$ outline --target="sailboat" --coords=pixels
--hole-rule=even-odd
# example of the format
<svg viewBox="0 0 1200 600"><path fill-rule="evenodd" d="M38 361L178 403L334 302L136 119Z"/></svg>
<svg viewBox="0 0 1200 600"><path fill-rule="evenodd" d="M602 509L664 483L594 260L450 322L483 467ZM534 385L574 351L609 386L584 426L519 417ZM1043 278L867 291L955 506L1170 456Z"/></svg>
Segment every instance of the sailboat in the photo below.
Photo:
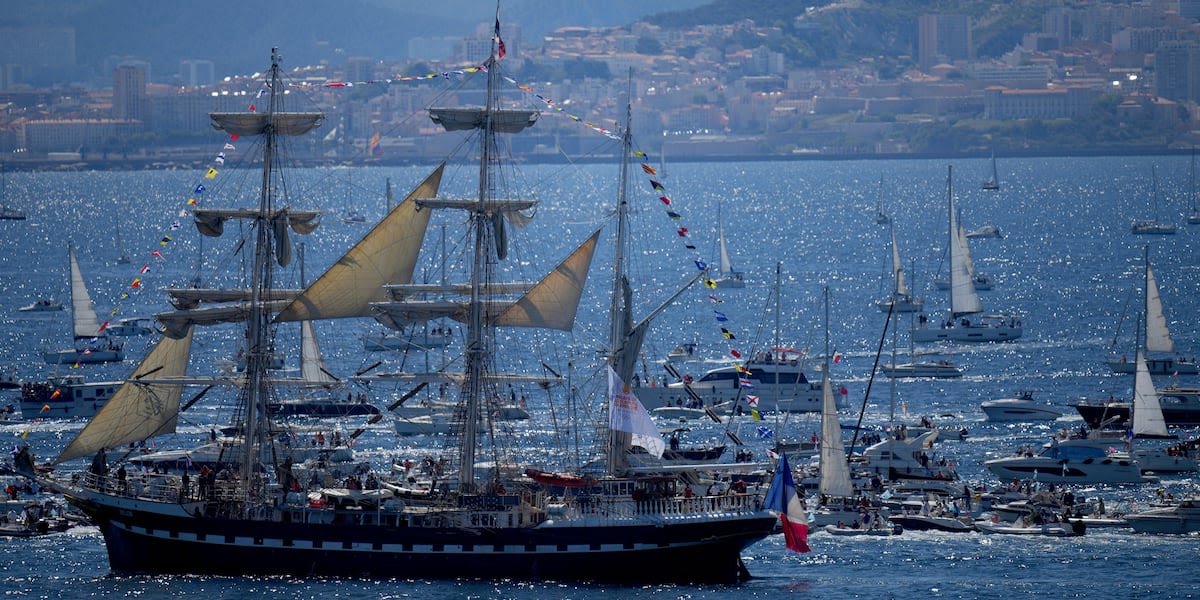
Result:
<svg viewBox="0 0 1200 600"><path fill-rule="evenodd" d="M131 262L131 258L124 248L119 232L115 234L118 250L118 255L115 261L115 263L119 265L128 264Z"/></svg>
<svg viewBox="0 0 1200 600"><path fill-rule="evenodd" d="M691 498L684 495L686 473L632 471L626 453L635 442L650 450L664 446L647 413L623 382L631 376L648 322L632 326L627 305L618 310L628 288L618 263L608 364L610 422L603 470L577 475L568 489L532 478L512 460L479 460L503 455L479 424L502 381L529 375L496 373L492 341L497 326L570 330L600 230L590 236L544 277L534 284L491 282L492 266L507 257L504 221L535 205L533 200L496 198L497 133L518 133L537 122L534 110L500 109L496 93L501 79L496 37L486 63L487 91L484 107L430 109L434 122L478 136L478 197L459 199L438 195L445 162L328 270L298 294L271 288L273 265L289 262L287 231L313 232L318 213L292 208L283 200L277 136L307 134L322 123L322 113L285 111L281 62L274 48L266 78L266 109L256 113L213 113L214 126L241 137L262 136L262 188L258 207L252 210L206 209L195 211L198 228L215 232L227 218L249 218L255 223L254 266L249 289L199 293L200 298L233 297L234 305L186 307L158 316L167 332L117 394L54 460L57 464L174 429L192 336L197 324L242 321L249 345L246 372L236 379L238 423L244 443L231 448L237 473L190 487L170 475L135 496L123 493L102 467L70 481L41 478L86 513L103 535L112 569L118 572L215 574L279 574L345 576L598 580L735 581L747 575L739 552L773 532L776 522L757 491ZM302 493L280 452L267 402L278 392L267 368L273 329L282 322L370 316L390 325L448 317L466 324L465 365L460 373L441 372L447 395L458 397L458 427L450 437L435 484L425 495L398 498L404 487L386 480L374 491L321 485ZM414 297L413 268L433 210L465 210L473 260L466 284L451 284L440 290L452 300L428 301ZM624 211L632 135L626 127L618 213ZM437 380L430 373L392 403L398 407Z"/></svg>
<svg viewBox="0 0 1200 600"><path fill-rule="evenodd" d="M1153 375L1197 374L1200 370L1194 358L1189 358L1176 354L1175 344L1170 332L1154 272L1148 260L1148 247L1144 261L1144 283L1145 287L1143 313L1145 321L1144 360L1149 371ZM1106 361L1113 373L1131 374L1135 372L1136 364L1128 360L1127 355L1109 357Z"/></svg>
<svg viewBox="0 0 1200 600"><path fill-rule="evenodd" d="M1172 440L1178 438L1169 432L1159 398L1140 345L1135 360L1135 377L1132 403L1126 406L1132 406L1128 431L1123 428L1113 429L1093 429L1084 436L1074 436L1056 442L1057 447L1064 450L1079 446L1105 451L1125 444L1129 444L1129 453L1143 473L1189 472L1197 470L1197 464L1189 449L1190 443L1181 444L1175 448L1153 447L1138 444L1137 440L1155 439L1162 440Z"/></svg>
<svg viewBox="0 0 1200 600"><path fill-rule="evenodd" d="M347 384L331 372L324 359L312 320L300 321L300 375L295 385L298 397L269 402L267 406L269 412L276 417L300 416L335 417L380 414L380 409L366 401L365 394L346 390ZM299 245L301 284L306 285L304 273L304 244ZM347 396L342 398L343 391Z"/></svg>
<svg viewBox="0 0 1200 600"><path fill-rule="evenodd" d="M963 264L969 280L976 291L988 291L994 288L994 283L988 275L977 273L970 255L969 241L972 232L967 232L962 224L961 215L959 215L958 224L958 238ZM935 278L934 283L938 290L950 290L952 285L950 278ZM987 237L998 237L999 230L990 225L986 225L980 228L986 231L989 227L995 230L996 235L991 235Z"/></svg>
<svg viewBox="0 0 1200 600"><path fill-rule="evenodd" d="M1156 174L1156 171L1152 165L1152 198L1154 213L1154 218L1146 220L1135 220L1131 226L1131 233L1136 234L1172 234L1176 233L1176 226L1172 224L1158 222L1158 211L1159 193Z"/></svg>
<svg viewBox="0 0 1200 600"><path fill-rule="evenodd" d="M861 502L865 497L855 493L838 415L838 407L829 378L829 361L827 357L823 373L821 415L821 436L819 440L819 502L813 511L812 522L814 526L824 527L826 531L837 534L844 530L857 531L862 533L889 534L896 530L883 521L888 511L880 506L865 505ZM826 329L828 333L829 292L827 288L824 293L825 299ZM827 348L825 355L830 356Z"/></svg>
<svg viewBox="0 0 1200 600"><path fill-rule="evenodd" d="M1008 341L1018 339L1022 334L1022 324L1014 315L985 313L974 283L970 263L970 256L955 206L952 183L952 165L948 168L947 191L951 295L951 307L946 321L930 325L926 319L920 319L920 326L912 334L914 342L948 341L975 342Z"/></svg>
<svg viewBox="0 0 1200 600"><path fill-rule="evenodd" d="M877 303L880 310L884 312L891 311L901 313L922 312L924 308L924 300L920 298L914 298L910 292L907 284L895 234L894 227L889 227L891 242L891 272L893 284L893 289L891 295Z"/></svg>
<svg viewBox="0 0 1200 600"><path fill-rule="evenodd" d="M743 273L735 269L730 258L724 234L723 225L718 214L719 270L717 281L718 287L723 288L743 288L745 284Z"/></svg>
<svg viewBox="0 0 1200 600"><path fill-rule="evenodd" d="M991 161L992 172L990 178L984 181L981 186L981 189L985 191L998 191L1000 188L997 168L996 163L995 154L992 152Z"/></svg>
<svg viewBox="0 0 1200 600"><path fill-rule="evenodd" d="M73 249L73 245L68 244L68 251L73 329L75 344L74 348L42 353L47 364L67 364L117 362L124 360L123 344L108 336L99 320Z"/></svg>

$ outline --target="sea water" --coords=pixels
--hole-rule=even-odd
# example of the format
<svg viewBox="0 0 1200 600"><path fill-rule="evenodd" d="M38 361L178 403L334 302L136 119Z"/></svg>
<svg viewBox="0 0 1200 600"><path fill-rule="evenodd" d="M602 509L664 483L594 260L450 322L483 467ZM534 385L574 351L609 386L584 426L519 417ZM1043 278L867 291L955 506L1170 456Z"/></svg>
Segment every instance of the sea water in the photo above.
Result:
<svg viewBox="0 0 1200 600"><path fill-rule="evenodd" d="M695 272L695 261L715 263L718 213L733 260L750 282L741 290L711 290L697 284L654 320L639 371L650 380L662 376L658 361L680 342L697 342L700 360L681 366L691 375L719 365L732 348L750 352L778 342L820 356L826 349L842 358L830 370L846 392L842 423L883 424L927 415L971 431L966 441L942 440L936 449L972 487L1001 485L981 464L1082 423L1069 405L1084 399L1131 398L1132 379L1110 374L1102 359L1111 354L1132 354L1146 244L1177 346L1189 355L1200 345L1200 225L1188 226L1183 218L1191 208L1187 156L998 159L1001 191L979 189L991 168L987 159L672 163L669 174L645 175L635 169L630 202L649 234L630 252L642 315ZM1094 530L1074 539L909 532L897 537L860 539L813 534L811 554L790 553L776 535L743 552L753 579L739 586L623 586L511 581L428 581L411 572L386 581L281 577L130 577L110 574L101 535L87 526L62 534L4 541L0 585L7 596L44 598L115 597L435 598L770 597L798 594L822 598L1193 597L1200 593L1200 537L1135 535L1128 530ZM73 243L99 313L113 317L150 315L167 309L161 287L192 285L197 273L245 264L246 257L211 239L201 240L184 211L203 173L181 171L8 173L7 203L26 210L29 220L0 222L0 367L28 380L79 372L91 380L123 378L149 346L149 338L129 338L126 363L72 369L42 364L39 352L70 343L69 313L18 313L17 308L44 296L67 300L66 245ZM878 205L890 216L913 292L926 300L930 315L944 315L949 298L931 283L945 267L947 166L954 167L954 191L966 230L996 224L1003 238L970 240L976 269L995 278L995 290L980 293L985 310L1020 314L1026 333L1008 344L917 346L916 351L938 350L966 372L961 380L890 380L871 374L880 348L883 362L909 354L906 317L894 338L874 303L890 289L890 230L873 219ZM565 173L555 165L528 165L513 192L532 192L542 201L528 230L513 228L512 268L532 280L608 219L615 196L616 166L596 164ZM308 282L316 277L384 214L383 183L390 178L399 198L427 172L428 167L301 169L309 179L295 205L327 212L319 232L303 237ZM570 377L580 402L599 385L585 373L604 346L613 253L602 241L574 330L563 335L502 332L496 343L518 363L544 362ZM453 349L423 354L363 353L360 336L379 329L371 321L318 323L317 332L333 372L351 374L377 361L411 370L444 360ZM986 422L978 404L1028 389L1068 414L1055 423L1003 424ZM775 440L809 436L820 428L813 415L768 416L762 421L738 420L735 432L759 458ZM434 282L459 266L453 252L465 244L460 215L434 221L417 278ZM364 435L355 451L382 471L393 457L418 457L436 447L438 440L394 437L386 419ZM10 446L28 440L41 460L56 455L84 423L73 421L35 421L0 427ZM1137 486L1095 486L1073 491L1117 506L1146 505L1161 490L1187 494L1196 474ZM551 399L531 396L534 420L508 433L543 460L555 456ZM223 171L223 196L200 197L211 206L252 206L256 173ZM197 443L220 421L217 410L198 407L181 416L178 444ZM198 343L193 371L217 371L217 358L234 353L235 333ZM1133 236L1128 229L1132 220L1154 218L1180 226L1176 236ZM697 443L724 440L722 427L695 423L687 441ZM371 400L384 407L405 388L374 384ZM368 215L368 223L342 223L338 217L352 210ZM1197 385L1193 378L1158 377L1156 384ZM1155 216L1150 175L1157 168L1160 196ZM116 265L118 237L134 262ZM821 297L826 287L832 297L827 328ZM660 196L667 195L678 220L668 217ZM528 356L534 344L548 344L553 350ZM82 459L59 465L64 470L83 468ZM650 188L652 176L663 186L664 195Z"/></svg>

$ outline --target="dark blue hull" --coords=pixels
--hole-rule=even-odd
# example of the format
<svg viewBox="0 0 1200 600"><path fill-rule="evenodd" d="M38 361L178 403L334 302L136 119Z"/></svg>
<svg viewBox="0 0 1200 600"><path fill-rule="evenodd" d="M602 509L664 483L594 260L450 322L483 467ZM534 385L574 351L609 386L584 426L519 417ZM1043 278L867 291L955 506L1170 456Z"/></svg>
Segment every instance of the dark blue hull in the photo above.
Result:
<svg viewBox="0 0 1200 600"><path fill-rule="evenodd" d="M741 550L772 533L776 519L768 517L663 524L481 529L435 528L373 525L293 523L157 515L153 513L124 511L85 504L85 509L104 534L112 570L123 573L254 574L287 574L305 576L519 579L648 582L736 582L748 575L740 560Z"/></svg>

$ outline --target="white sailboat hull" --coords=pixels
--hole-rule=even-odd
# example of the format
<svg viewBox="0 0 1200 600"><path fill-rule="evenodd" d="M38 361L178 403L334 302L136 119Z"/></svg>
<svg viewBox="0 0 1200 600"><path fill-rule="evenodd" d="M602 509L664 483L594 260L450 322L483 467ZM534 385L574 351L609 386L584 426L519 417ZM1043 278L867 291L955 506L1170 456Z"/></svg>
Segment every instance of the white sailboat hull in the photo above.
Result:
<svg viewBox="0 0 1200 600"><path fill-rule="evenodd" d="M1020 326L1008 325L971 324L965 327L960 323L956 325L938 327L925 325L915 330L912 335L915 342L953 341L958 342L1000 342L1016 340L1022 336L1023 331Z"/></svg>

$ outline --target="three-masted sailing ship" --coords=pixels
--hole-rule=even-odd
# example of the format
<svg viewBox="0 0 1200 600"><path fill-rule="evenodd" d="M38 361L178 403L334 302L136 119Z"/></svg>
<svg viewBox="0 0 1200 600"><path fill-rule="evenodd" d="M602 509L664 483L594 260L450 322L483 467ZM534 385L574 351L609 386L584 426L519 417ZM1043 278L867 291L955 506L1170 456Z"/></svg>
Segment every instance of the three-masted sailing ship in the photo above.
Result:
<svg viewBox="0 0 1200 600"><path fill-rule="evenodd" d="M500 108L496 92L500 71L495 42L486 66L488 90L484 107L431 109L431 118L449 130L467 131L478 138L479 179L476 197L450 198L439 195L443 162L358 243L304 290L277 289L273 271L291 259L288 230L305 235L315 230L320 212L292 207L283 196L280 138L307 134L322 124L322 113L284 111L280 59L274 49L265 85L270 98L266 111L211 114L215 128L262 142L262 184L257 207L246 209L197 209L193 215L202 234L219 234L227 220L247 220L254 235L249 285L243 289L172 289L174 311L156 316L166 332L116 395L53 462L62 463L175 430L183 387L203 383L185 374L194 332L207 324L240 323L246 331L245 370L226 379L237 386L236 431L241 443L229 445L220 474L158 474L134 486L115 476L102 458L73 481L42 478L90 516L103 535L111 567L117 572L570 579L633 581L733 581L747 574L739 553L773 532L777 521L756 490L710 496L684 493L695 472L631 468L628 458L632 444L655 447L655 435L630 425L645 411L627 387L649 319L633 324L621 250L631 142L626 128L616 224L618 232L607 371L611 388L604 401L611 412L603 469L574 473L542 469L518 460L483 460L488 421L486 416L511 376L494 371L495 329L512 327L571 330L600 232L594 233L544 277L533 284L491 281L495 263L506 260L505 222L521 218L535 201L496 198L497 135L518 133L536 123L537 111ZM451 319L465 325L463 370L417 377L393 407L434 386L457 403L456 428L446 443L454 445L436 478L420 493L383 475L370 489L344 489L336 482L304 487L294 473L269 406L288 391L270 374L275 329L283 324L366 316L395 328L436 319ZM414 284L413 272L431 213L441 210L465 212L473 256L464 283Z"/></svg>

